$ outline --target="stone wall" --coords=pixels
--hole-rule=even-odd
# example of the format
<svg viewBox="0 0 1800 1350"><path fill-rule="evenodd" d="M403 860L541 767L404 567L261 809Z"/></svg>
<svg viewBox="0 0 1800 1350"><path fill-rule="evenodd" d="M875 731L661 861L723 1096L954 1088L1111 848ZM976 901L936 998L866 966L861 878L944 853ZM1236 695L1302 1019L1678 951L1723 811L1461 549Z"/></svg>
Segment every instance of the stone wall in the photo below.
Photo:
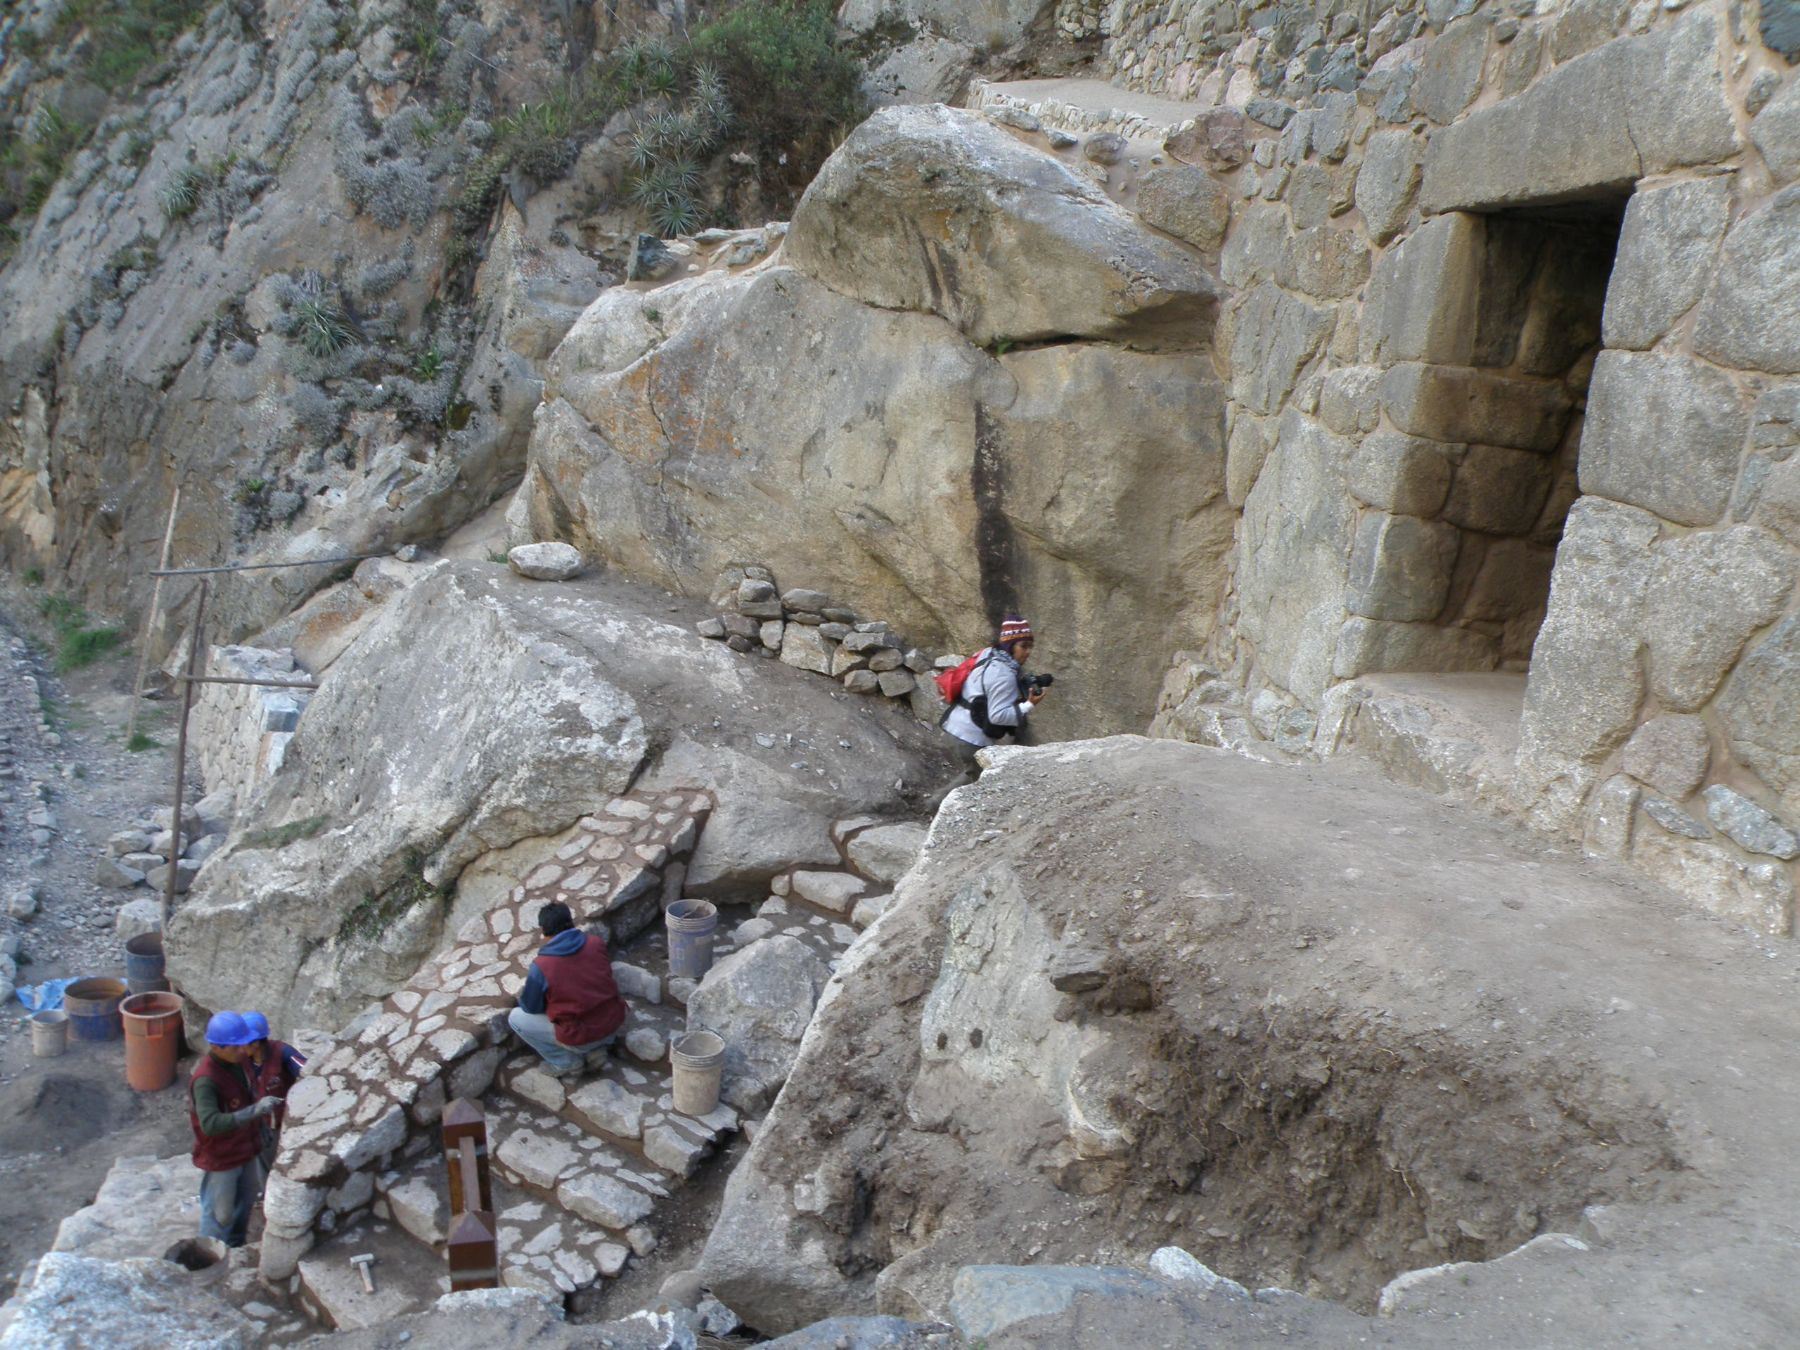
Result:
<svg viewBox="0 0 1800 1350"><path fill-rule="evenodd" d="M1251 14L1248 5L1120 2L1101 16L1102 65L1118 87L1189 105L1133 163L1187 162L1203 168L1234 197L1219 273L1230 286L1216 345L1229 384L1227 493L1242 510L1232 588L1209 658L1252 706L1320 711L1341 683L1386 672L1529 671L1513 803L1535 822L1633 860L1723 915L1775 933L1790 929L1800 787L1794 586L1799 560L1800 322L1800 87L1792 4L1661 6L1612 0L1540 5L1441 0L1363 9L1328 2ZM1031 104L1042 125L1079 127L1093 112Z"/></svg>
<svg viewBox="0 0 1800 1350"><path fill-rule="evenodd" d="M304 689L291 692L267 686L204 684L197 687L190 728L203 784L208 792L228 791L239 805L247 803L258 788L279 769L310 694ZM207 675L244 679L287 680L310 686L309 674L298 668L292 651L241 646L211 647Z"/></svg>

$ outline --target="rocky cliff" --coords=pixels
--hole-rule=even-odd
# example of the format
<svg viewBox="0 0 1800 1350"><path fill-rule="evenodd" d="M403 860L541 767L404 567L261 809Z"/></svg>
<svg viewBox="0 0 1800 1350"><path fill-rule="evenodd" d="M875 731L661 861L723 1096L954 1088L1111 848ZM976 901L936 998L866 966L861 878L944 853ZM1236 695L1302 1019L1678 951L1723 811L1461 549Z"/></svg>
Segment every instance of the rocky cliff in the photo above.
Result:
<svg viewBox="0 0 1800 1350"><path fill-rule="evenodd" d="M689 592L704 591L733 559L769 559L784 585L815 586L889 618L916 640L961 651L984 644L996 614L1013 606L1035 615L1041 635L1036 662L1066 679L1042 713L1046 734L1141 727L1170 653L1207 638L1223 591L1232 515L1224 497L1223 394L1209 350L1221 290L1200 247L1152 230L1046 144L954 109L885 109L858 128L807 191L777 259L735 278L701 277L646 292L618 289L598 299L553 355L516 517L536 537L566 537L621 568Z"/></svg>

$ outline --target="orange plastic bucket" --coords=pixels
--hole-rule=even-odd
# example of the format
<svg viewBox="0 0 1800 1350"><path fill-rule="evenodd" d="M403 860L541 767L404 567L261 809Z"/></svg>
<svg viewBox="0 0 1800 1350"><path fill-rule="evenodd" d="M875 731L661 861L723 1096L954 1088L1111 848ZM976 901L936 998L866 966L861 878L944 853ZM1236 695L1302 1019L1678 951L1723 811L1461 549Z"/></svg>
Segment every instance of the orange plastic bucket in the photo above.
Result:
<svg viewBox="0 0 1800 1350"><path fill-rule="evenodd" d="M183 999L177 995L157 992L132 995L120 1004L119 1011L124 1027L126 1080L132 1089L142 1092L158 1091L174 1082L181 1038Z"/></svg>

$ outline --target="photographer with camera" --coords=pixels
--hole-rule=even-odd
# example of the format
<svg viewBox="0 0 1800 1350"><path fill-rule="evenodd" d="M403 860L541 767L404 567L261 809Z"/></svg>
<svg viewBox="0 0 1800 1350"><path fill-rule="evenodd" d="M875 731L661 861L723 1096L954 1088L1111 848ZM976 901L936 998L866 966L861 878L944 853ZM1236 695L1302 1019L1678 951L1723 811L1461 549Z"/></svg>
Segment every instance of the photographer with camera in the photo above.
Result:
<svg viewBox="0 0 1800 1350"><path fill-rule="evenodd" d="M1035 645L1031 626L1017 614L1008 614L1001 625L997 643L977 654L948 676L947 694L951 705L941 725L958 744L959 754L972 773L976 772L974 753L1007 735L1018 736L1033 708L1040 702L1053 679L1049 674L1025 677L1022 670Z"/></svg>

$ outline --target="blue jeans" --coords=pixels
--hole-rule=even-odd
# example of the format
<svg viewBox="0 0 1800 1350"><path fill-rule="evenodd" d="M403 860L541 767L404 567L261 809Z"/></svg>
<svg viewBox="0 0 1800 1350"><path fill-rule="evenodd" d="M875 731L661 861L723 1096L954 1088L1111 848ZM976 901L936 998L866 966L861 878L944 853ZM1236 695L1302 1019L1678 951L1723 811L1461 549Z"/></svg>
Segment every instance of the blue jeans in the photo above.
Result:
<svg viewBox="0 0 1800 1350"><path fill-rule="evenodd" d="M260 1160L253 1159L237 1168L216 1172L202 1172L200 1191L200 1236L220 1240L230 1247L240 1247L245 1244L250 1217L261 1191L264 1176Z"/></svg>
<svg viewBox="0 0 1800 1350"><path fill-rule="evenodd" d="M575 1072L582 1067L585 1056L610 1044L616 1037L616 1033L584 1046L567 1046L557 1041L554 1025L547 1015L530 1013L516 1006L508 1015L509 1026L526 1044L539 1053L552 1073L559 1076Z"/></svg>

